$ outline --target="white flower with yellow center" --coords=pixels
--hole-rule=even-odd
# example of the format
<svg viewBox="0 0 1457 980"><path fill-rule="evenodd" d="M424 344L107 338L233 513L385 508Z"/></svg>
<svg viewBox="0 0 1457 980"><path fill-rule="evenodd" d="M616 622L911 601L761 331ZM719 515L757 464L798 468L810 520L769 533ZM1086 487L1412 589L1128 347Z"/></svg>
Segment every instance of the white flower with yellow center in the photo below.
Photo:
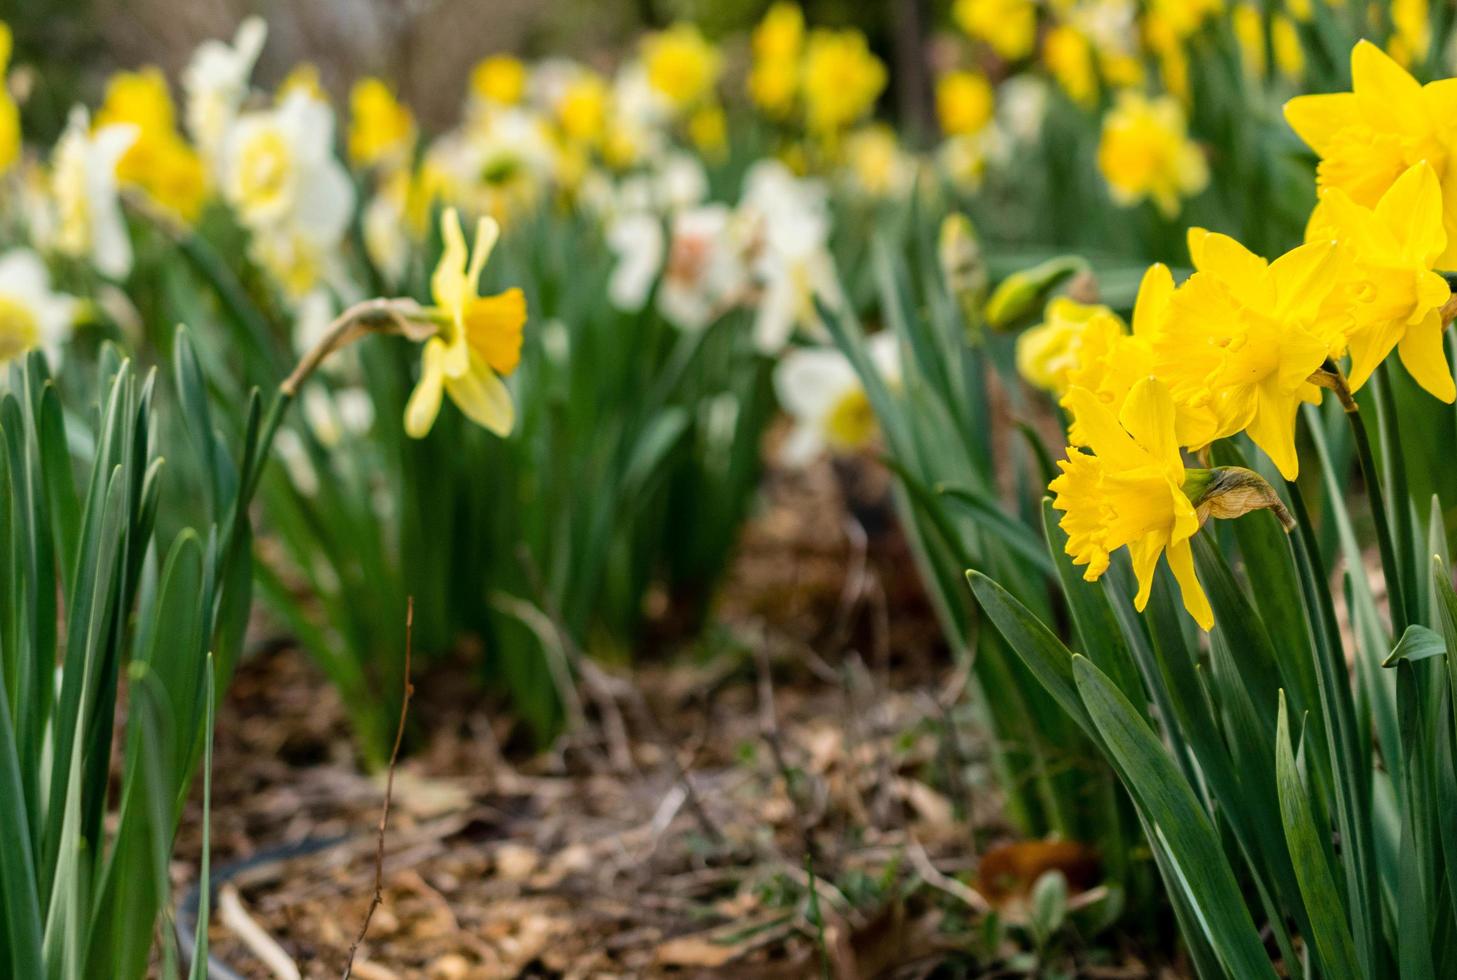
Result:
<svg viewBox="0 0 1457 980"><path fill-rule="evenodd" d="M60 356L62 344L69 336L79 303L75 298L52 291L47 267L36 253L27 248L15 248L0 255L0 365L36 348L44 350L54 366Z"/></svg>
<svg viewBox="0 0 1457 980"><path fill-rule="evenodd" d="M186 97L185 113L188 130L203 157L215 174L221 163L228 133L247 94L251 73L266 39L267 25L260 17L249 17L239 27L232 44L218 40L208 40L197 48L182 75L182 84Z"/></svg>
<svg viewBox="0 0 1457 980"><path fill-rule="evenodd" d="M837 454L853 453L867 447L879 432L874 412L855 369L838 350L831 348L801 348L788 351L775 369L774 384L779 402L795 423L781 450L781 461L790 466L805 466L827 450ZM899 385L899 348L893 335L883 331L867 341L867 353L880 378L892 387Z"/></svg>
<svg viewBox="0 0 1457 980"><path fill-rule="evenodd" d="M52 160L51 189L55 204L54 245L63 254L88 261L101 273L112 278L123 278L131 269L132 248L118 199L117 164L138 136L138 128L129 124L106 125L92 133L85 108L73 108L66 129L55 148Z"/></svg>
<svg viewBox="0 0 1457 980"><path fill-rule="evenodd" d="M666 265L657 298L658 311L670 322L686 331L703 329L738 303L743 291L746 271L732 235L732 213L724 204L709 204L680 211L672 217Z"/></svg>
<svg viewBox="0 0 1457 980"><path fill-rule="evenodd" d="M291 224L312 240L333 244L341 238L347 227L354 203L354 190L345 167L333 156L335 118L329 105L297 87L276 107L242 115L228 136L224 192L243 224L253 230L270 225Z"/></svg>
<svg viewBox="0 0 1457 980"><path fill-rule="evenodd" d="M754 330L756 345L767 354L778 353L798 327L816 335L822 330L814 304L815 297L832 306L839 303L841 294L827 247L830 225L826 191L820 182L796 178L778 161L763 161L751 167L745 182L745 192L739 208L739 225L760 291Z"/></svg>

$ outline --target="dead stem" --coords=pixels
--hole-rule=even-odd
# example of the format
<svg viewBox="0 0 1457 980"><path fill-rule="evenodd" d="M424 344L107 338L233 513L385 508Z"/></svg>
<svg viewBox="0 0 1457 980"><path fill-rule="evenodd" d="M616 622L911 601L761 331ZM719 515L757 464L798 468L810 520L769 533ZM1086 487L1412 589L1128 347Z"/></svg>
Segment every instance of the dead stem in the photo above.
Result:
<svg viewBox="0 0 1457 980"><path fill-rule="evenodd" d="M398 756L403 738L410 700L413 693L411 678L413 615L413 595L407 598L406 625L406 639L403 692L399 722L388 766L384 799L378 826L378 835L375 859L375 873L373 894L358 935L350 947L342 980L350 980L358 947L363 943L374 913L382 902L383 866L385 851L385 836L392 799L393 784Z"/></svg>

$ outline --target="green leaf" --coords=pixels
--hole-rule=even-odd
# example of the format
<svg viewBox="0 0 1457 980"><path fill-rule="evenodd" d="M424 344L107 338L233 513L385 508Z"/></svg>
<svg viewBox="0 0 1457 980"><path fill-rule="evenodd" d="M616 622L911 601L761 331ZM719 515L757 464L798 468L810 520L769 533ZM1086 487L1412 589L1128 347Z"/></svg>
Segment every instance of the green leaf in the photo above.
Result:
<svg viewBox="0 0 1457 980"><path fill-rule="evenodd" d="M1382 667L1391 668L1401 661L1419 661L1445 654L1447 649L1445 638L1433 630L1418 624L1414 624L1407 627L1396 646L1382 662Z"/></svg>
<svg viewBox="0 0 1457 980"><path fill-rule="evenodd" d="M1281 816L1294 868L1311 926L1312 940L1324 974L1334 978L1360 978L1361 972L1343 904L1334 877L1328 845L1328 832L1322 833L1314 821L1306 787L1301 779L1291 741L1285 696L1280 691L1275 754Z"/></svg>
<svg viewBox="0 0 1457 980"><path fill-rule="evenodd" d="M969 514L983 528L1000 540L1017 554L1030 562L1049 576L1055 571L1043 544L1027 526L1009 515L995 501L972 489L941 484L934 488L937 496L953 501Z"/></svg>
<svg viewBox="0 0 1457 980"><path fill-rule="evenodd" d="M999 584L978 571L970 570L966 573L968 582L979 603L1007 642L1062 708L1088 733L1096 737L1096 733L1075 684L1072 661L1074 656L1048 627Z"/></svg>
<svg viewBox="0 0 1457 980"><path fill-rule="evenodd" d="M1073 656L1073 670L1077 689L1089 715L1159 838L1167 845L1173 870L1193 903L1193 910L1214 951L1231 975L1242 978L1276 977L1234 875L1207 816L1188 785L1169 758L1163 744L1110 679L1085 657Z"/></svg>

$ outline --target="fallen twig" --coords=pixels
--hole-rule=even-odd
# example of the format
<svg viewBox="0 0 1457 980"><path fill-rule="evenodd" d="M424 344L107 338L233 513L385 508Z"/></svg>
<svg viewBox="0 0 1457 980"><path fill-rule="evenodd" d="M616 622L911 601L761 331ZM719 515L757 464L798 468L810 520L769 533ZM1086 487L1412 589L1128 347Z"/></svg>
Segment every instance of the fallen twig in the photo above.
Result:
<svg viewBox="0 0 1457 980"><path fill-rule="evenodd" d="M386 828L391 805L396 764L404 733L409 704L413 691L411 680L412 635L413 623L413 595L407 599L406 625L406 641L403 692L399 722L388 766L384 799L378 827L374 887L370 903L359 932L350 947L343 975L344 980L350 980L357 951L365 938L374 913L382 902L383 872Z"/></svg>
<svg viewBox="0 0 1457 980"><path fill-rule="evenodd" d="M992 909L990 902L976 890L960 881L943 874L935 868L921 844L912 835L907 842L907 855L918 874L927 884L959 900L979 914L988 914Z"/></svg>
<svg viewBox="0 0 1457 980"><path fill-rule="evenodd" d="M237 937L259 961L263 963L278 980L300 980L301 974L297 965L282 947L248 913L235 886L229 884L223 886L219 893L218 914L220 923Z"/></svg>

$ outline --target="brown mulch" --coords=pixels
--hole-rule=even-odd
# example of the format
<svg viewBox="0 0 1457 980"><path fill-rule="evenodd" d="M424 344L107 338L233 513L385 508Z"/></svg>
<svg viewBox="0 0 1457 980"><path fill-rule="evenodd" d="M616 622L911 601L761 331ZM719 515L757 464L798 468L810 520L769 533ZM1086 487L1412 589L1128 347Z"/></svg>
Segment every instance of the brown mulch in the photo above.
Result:
<svg viewBox="0 0 1457 980"><path fill-rule="evenodd" d="M587 671L580 682L588 722L541 753L520 756L511 722L458 681L419 678L412 714L432 734L396 771L380 905L354 963L354 976L369 978L926 976L953 963L976 975L976 955L1014 956L1016 948L981 949L973 871L981 848L1005 835L983 750L963 699L966 678L950 661L884 502L882 474L820 467L803 474L772 473L712 617L713 656L691 651L656 656L629 674ZM212 822L213 867L252 861L228 880L237 900L228 923L213 916L212 956L243 977L273 976L238 924L238 909L308 977L340 976L372 895L383 778L363 774L350 744L344 707L316 669L295 649L277 645L243 663L218 720ZM201 810L194 800L180 832L176 866L180 889L195 874ZM1140 976L1148 972L1126 956L1116 969L1079 965L1083 975ZM287 857L289 846L337 839L324 849ZM999 911L1015 923L1016 901Z"/></svg>

